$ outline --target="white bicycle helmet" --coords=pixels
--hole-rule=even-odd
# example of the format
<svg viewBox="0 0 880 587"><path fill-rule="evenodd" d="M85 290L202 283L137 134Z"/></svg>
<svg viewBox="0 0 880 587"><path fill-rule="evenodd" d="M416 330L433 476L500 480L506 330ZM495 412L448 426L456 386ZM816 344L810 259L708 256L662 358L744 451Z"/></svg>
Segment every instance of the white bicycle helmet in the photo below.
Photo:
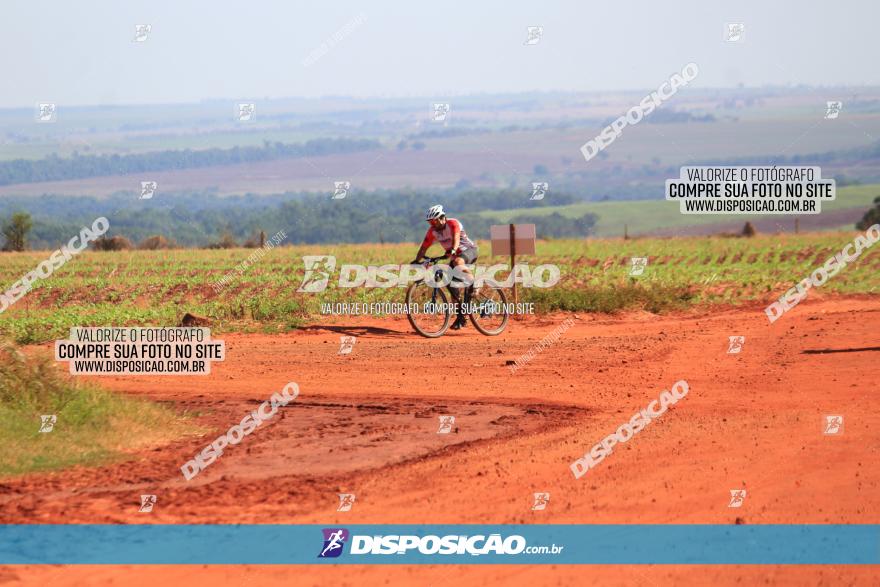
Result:
<svg viewBox="0 0 880 587"><path fill-rule="evenodd" d="M433 220L445 215L442 205L434 205L427 211L426 218L427 221Z"/></svg>

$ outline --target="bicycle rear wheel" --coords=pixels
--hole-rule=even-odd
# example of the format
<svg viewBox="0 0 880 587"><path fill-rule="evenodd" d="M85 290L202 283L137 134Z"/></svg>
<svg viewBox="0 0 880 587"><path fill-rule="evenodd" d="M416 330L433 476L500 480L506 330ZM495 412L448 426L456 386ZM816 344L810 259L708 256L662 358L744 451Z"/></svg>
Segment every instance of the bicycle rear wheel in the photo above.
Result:
<svg viewBox="0 0 880 587"><path fill-rule="evenodd" d="M469 314L471 321L477 330L486 336L494 336L500 334L505 329L509 319L506 297L503 290L484 285L480 290L471 296L470 305L472 310Z"/></svg>
<svg viewBox="0 0 880 587"><path fill-rule="evenodd" d="M452 315L445 292L440 288L435 288L422 281L413 282L408 288L406 294L406 302L408 307L407 318L416 332L425 337L434 338L442 336L450 326Z"/></svg>

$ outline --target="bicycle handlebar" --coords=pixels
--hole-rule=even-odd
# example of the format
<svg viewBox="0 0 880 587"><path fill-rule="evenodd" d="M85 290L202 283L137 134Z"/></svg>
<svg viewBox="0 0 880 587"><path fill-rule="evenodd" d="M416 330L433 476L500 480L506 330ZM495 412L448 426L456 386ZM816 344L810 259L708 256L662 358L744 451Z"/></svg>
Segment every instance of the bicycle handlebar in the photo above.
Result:
<svg viewBox="0 0 880 587"><path fill-rule="evenodd" d="M422 261L416 262L410 262L409 264L413 265L418 264L433 264L441 260L449 257L448 253L438 257L423 257Z"/></svg>

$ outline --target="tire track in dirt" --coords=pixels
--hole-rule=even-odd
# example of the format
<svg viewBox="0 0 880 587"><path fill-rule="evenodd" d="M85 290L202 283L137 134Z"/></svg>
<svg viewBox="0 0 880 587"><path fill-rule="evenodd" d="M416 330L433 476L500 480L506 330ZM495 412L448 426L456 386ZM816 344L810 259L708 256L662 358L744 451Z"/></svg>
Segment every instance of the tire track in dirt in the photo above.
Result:
<svg viewBox="0 0 880 587"><path fill-rule="evenodd" d="M162 498L149 521L208 522L206 511L197 506L209 504L211 509L255 509L271 495L270 502L291 501L290 513L313 510L354 477L391 474L391 469L434 458L444 458L468 447L501 441L516 435L549 431L586 416L584 408L522 402L451 401L439 398L435 401L406 398L386 398L381 401L354 401L344 398L327 398L317 402L298 398L236 445L225 447L223 455L187 482L179 468L264 400L181 401L180 407L189 411L211 409L212 413L197 422L213 431L208 435L148 451L132 461L95 469L76 469L62 473L34 475L0 484L0 523L23 523L37 519L44 523L98 523L143 522L143 514L138 515L141 494L154 494ZM438 434L439 416L454 415L457 421L450 433ZM256 516L249 520L255 523L273 521Z"/></svg>

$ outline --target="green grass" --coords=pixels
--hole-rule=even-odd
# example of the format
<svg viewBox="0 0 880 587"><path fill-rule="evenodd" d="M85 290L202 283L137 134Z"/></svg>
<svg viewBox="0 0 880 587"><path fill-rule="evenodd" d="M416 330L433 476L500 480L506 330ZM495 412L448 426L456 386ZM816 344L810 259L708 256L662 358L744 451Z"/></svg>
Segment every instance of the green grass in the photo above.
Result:
<svg viewBox="0 0 880 587"><path fill-rule="evenodd" d="M696 225L708 225L738 221L745 222L763 216L751 215L685 215L680 213L678 203L661 200L635 200L624 201L592 202L558 206L523 208L498 211L492 210L481 212L481 216L503 224L518 215L525 214L537 216L548 215L557 212L565 217L576 218L588 213L596 214L598 219L595 229L595 237L611 237L622 236L625 223L631 236L663 229L683 228ZM822 203L822 212L855 208L863 208L867 210L875 197L880 196L880 183L861 186L849 186L837 189L837 198L833 201ZM788 217L775 216L776 218L790 220Z"/></svg>
<svg viewBox="0 0 880 587"><path fill-rule="evenodd" d="M125 460L131 451L165 444L186 434L200 432L185 416L179 416L166 407L147 401L113 393L92 385L78 383L63 375L49 357L25 355L8 344L0 344L0 476L17 475L35 472L60 470L74 465L92 466ZM55 415L57 419L51 432L40 432L41 415Z"/></svg>

